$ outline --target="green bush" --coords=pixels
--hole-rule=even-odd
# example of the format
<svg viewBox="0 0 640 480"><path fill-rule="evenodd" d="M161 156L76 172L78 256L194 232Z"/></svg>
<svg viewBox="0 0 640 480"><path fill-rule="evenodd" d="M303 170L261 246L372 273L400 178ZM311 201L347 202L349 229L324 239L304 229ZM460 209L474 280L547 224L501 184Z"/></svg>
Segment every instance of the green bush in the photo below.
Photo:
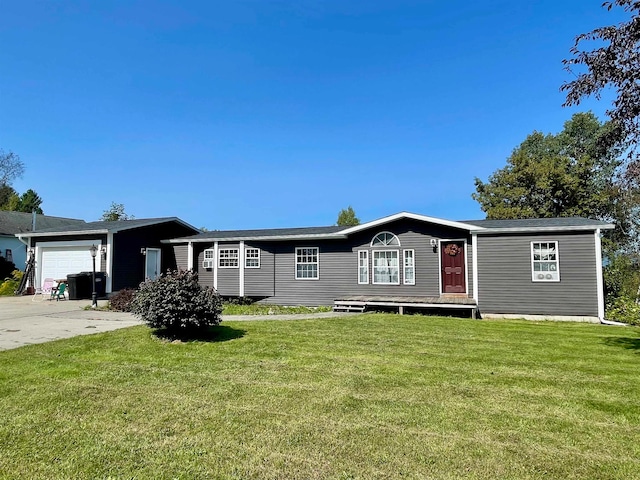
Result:
<svg viewBox="0 0 640 480"><path fill-rule="evenodd" d="M119 291L113 294L109 298L109 309L114 311L125 312L131 312L131 305L137 290L127 288Z"/></svg>
<svg viewBox="0 0 640 480"><path fill-rule="evenodd" d="M640 304L636 303L635 299L628 296L621 296L614 299L607 305L606 312L606 318L608 319L635 325L640 325Z"/></svg>
<svg viewBox="0 0 640 480"><path fill-rule="evenodd" d="M131 312L140 318L153 328L164 328L171 332L180 334L205 330L209 327L218 325L221 320L222 302L220 296L212 289L208 287L204 288L198 283L197 274L190 271L169 271L155 280L142 283L131 304Z"/></svg>
<svg viewBox="0 0 640 480"><path fill-rule="evenodd" d="M0 284L0 296L10 296L15 295L15 292L18 288L24 272L18 270L14 270L11 277L7 278L2 282Z"/></svg>

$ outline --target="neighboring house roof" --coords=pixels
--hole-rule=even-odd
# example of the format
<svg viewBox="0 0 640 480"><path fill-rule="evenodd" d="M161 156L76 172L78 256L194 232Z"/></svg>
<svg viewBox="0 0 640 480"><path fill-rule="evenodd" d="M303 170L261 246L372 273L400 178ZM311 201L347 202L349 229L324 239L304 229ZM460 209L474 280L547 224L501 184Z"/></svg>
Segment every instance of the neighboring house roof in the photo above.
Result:
<svg viewBox="0 0 640 480"><path fill-rule="evenodd" d="M164 217L162 218L136 219L132 220L104 221L89 222L77 225L67 225L56 228L42 229L38 229L36 232L20 235L26 237L51 236L72 235L105 234L149 226L171 222L176 222L195 231L199 230L176 217Z"/></svg>
<svg viewBox="0 0 640 480"><path fill-rule="evenodd" d="M207 242L218 241L261 240L266 241L316 239L336 239L345 238L351 234L382 225L400 219L411 219L459 229L478 234L491 233L559 231L610 229L615 226L605 222L577 217L512 220L488 220L454 221L405 212L396 214L352 227L333 226L317 227L219 231L204 232L197 235L167 240L163 243Z"/></svg>
<svg viewBox="0 0 640 480"><path fill-rule="evenodd" d="M29 213L10 211L0 211L0 235L9 235L13 236L17 234L31 232L33 224L33 214ZM84 220L42 215L37 213L35 225L37 231L45 229L58 228L63 228L69 226L77 226L87 224Z"/></svg>

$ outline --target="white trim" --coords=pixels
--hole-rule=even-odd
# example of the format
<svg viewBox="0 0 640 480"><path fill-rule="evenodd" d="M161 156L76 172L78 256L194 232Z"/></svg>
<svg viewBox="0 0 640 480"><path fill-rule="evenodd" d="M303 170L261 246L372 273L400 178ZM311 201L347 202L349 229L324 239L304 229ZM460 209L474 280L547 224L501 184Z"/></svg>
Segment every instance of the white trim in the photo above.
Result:
<svg viewBox="0 0 640 480"><path fill-rule="evenodd" d="M598 303L598 316L601 321L605 319L605 306L604 291L603 276L602 257L601 234L600 229L597 229L594 235L595 239L596 272L597 299Z"/></svg>
<svg viewBox="0 0 640 480"><path fill-rule="evenodd" d="M357 250L358 265L357 274L358 284L362 285L366 285L370 283L369 259L369 250ZM365 282L362 282L360 276L360 268L362 267L360 264L361 256L360 258L361 253L364 253L365 259L364 257L365 263L364 268L366 268L366 274L367 278Z"/></svg>
<svg viewBox="0 0 640 480"><path fill-rule="evenodd" d="M400 247L401 243L399 237L393 233L389 231L382 231L373 236L369 246L373 248L374 247L380 248L381 247ZM383 234L392 236L391 242L384 243L374 244L375 240ZM398 243L389 243L394 241Z"/></svg>
<svg viewBox="0 0 640 480"><path fill-rule="evenodd" d="M261 249L256 247L246 247L245 250L244 257L245 268L248 269L257 269L261 268ZM257 266L251 266L247 265L247 260L256 260L257 258ZM246 257L249 253L249 251L257 251L257 257Z"/></svg>
<svg viewBox="0 0 640 480"><path fill-rule="evenodd" d="M403 285L416 285L416 268L415 249L403 249ZM407 267L406 262L406 254L411 251L411 255L412 263L411 267L413 270L413 276L412 281L408 282L406 274Z"/></svg>
<svg viewBox="0 0 640 480"><path fill-rule="evenodd" d="M42 283L41 273L42 257L42 249L49 247L89 247L95 244L100 247L103 245L100 239L93 239L91 240L77 240L65 241L43 242L35 242L34 250L35 252L36 266L35 285L41 285ZM86 253L89 253L88 248Z"/></svg>
<svg viewBox="0 0 640 480"><path fill-rule="evenodd" d="M227 247L225 244L224 248L219 248L217 256L217 264L218 268L223 269L236 269L240 268L240 248L236 247ZM237 265L233 266L234 265L226 265L224 266L219 263L223 260L222 256L222 252L235 252L236 252L235 260L237 261ZM235 258L232 256L225 256L224 260L232 260Z"/></svg>
<svg viewBox="0 0 640 480"><path fill-rule="evenodd" d="M497 234L520 233L535 233L558 232L583 231L592 231L606 229L614 229L616 225L610 224L604 224L596 227L592 225L568 226L557 226L523 227L496 228L474 229L474 233L482 235L487 234Z"/></svg>
<svg viewBox="0 0 640 480"><path fill-rule="evenodd" d="M435 224L450 227L461 229L466 231L477 230L483 230L485 228L461 222L453 221L406 212L402 212L356 226L340 231L341 234L346 235L391 222L397 220L406 218Z"/></svg>
<svg viewBox="0 0 640 480"><path fill-rule="evenodd" d="M245 245L244 241L240 241L239 244L238 260L239 270L239 297L244 297L245 287L244 282L245 284Z"/></svg>
<svg viewBox="0 0 640 480"><path fill-rule="evenodd" d="M214 258L213 279L213 287L217 292L218 288L218 267L217 263L218 251L218 241L214 242Z"/></svg>
<svg viewBox="0 0 640 480"><path fill-rule="evenodd" d="M478 280L478 258L477 260L478 252L478 237L476 233L472 233L472 257L473 279L473 297L476 301L477 304L479 300L479 296L478 289L479 291Z"/></svg>
<svg viewBox="0 0 640 480"><path fill-rule="evenodd" d="M307 247L294 247L294 276L295 280L319 280L320 276L320 254L319 247L313 246L309 246ZM298 272L297 268L298 264L298 249L316 249L317 251L316 256L318 260L314 263L318 266L316 270L317 276L315 277L298 277Z"/></svg>
<svg viewBox="0 0 640 480"><path fill-rule="evenodd" d="M188 242L187 247L187 270L192 271L194 270L194 251L193 242Z"/></svg>
<svg viewBox="0 0 640 480"><path fill-rule="evenodd" d="M113 233L108 233L107 236L105 266L106 264L106 276L105 293L112 293L113 287L113 253L114 237Z"/></svg>
<svg viewBox="0 0 640 480"><path fill-rule="evenodd" d="M440 296L445 295L468 295L469 291L468 272L467 240L464 238L452 239L439 239L438 248L438 268L439 282L440 286L439 293ZM465 287L465 291L454 294L448 293L443 292L442 265L442 242L463 242L464 247L464 251Z"/></svg>
<svg viewBox="0 0 640 480"><path fill-rule="evenodd" d="M148 265L148 261L149 255L147 254L151 251L155 251L159 254L156 258L156 264L157 270L155 278L151 279L152 280L159 278L162 273L161 262L161 249L157 248L146 248L145 260L144 265L144 277L142 278L148 279L147 275Z"/></svg>
<svg viewBox="0 0 640 480"><path fill-rule="evenodd" d="M202 268L205 269L212 269L215 267L216 261L216 252L214 248L207 248L203 250L203 255ZM210 251L211 252L209 256L207 255Z"/></svg>
<svg viewBox="0 0 640 480"><path fill-rule="evenodd" d="M545 240L541 239L539 240L534 240L530 242L530 257L531 279L532 283L558 283L561 281L560 268L559 240ZM548 244L555 243L555 252L556 260L555 258L557 278L547 279L544 278L542 279L535 278L534 261L534 244L541 244L544 243ZM538 262L542 262L544 260L538 260Z"/></svg>
<svg viewBox="0 0 640 480"><path fill-rule="evenodd" d="M372 284L377 285L400 285L400 249L378 249L371 251L372 270L371 275ZM395 252L397 256L396 257L398 263L396 269L397 267L397 282L376 282L375 261L375 253L379 252L384 253Z"/></svg>

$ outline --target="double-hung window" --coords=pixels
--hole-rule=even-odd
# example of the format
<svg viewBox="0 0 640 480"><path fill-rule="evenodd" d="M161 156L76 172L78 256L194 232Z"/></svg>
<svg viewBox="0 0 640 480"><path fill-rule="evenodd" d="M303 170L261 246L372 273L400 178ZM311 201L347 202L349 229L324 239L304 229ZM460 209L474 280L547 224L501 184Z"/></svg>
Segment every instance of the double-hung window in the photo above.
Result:
<svg viewBox="0 0 640 480"><path fill-rule="evenodd" d="M239 268L239 248L229 248L227 249L220 249L218 254L218 258L219 268Z"/></svg>
<svg viewBox="0 0 640 480"><path fill-rule="evenodd" d="M245 248L245 268L260 268L260 249L256 248Z"/></svg>
<svg viewBox="0 0 640 480"><path fill-rule="evenodd" d="M372 250L373 262L373 284L390 284L399 285L399 250Z"/></svg>
<svg viewBox="0 0 640 480"><path fill-rule="evenodd" d="M409 250L403 250L404 263L403 264L403 283L406 285L415 285L415 253L413 249Z"/></svg>
<svg viewBox="0 0 640 480"><path fill-rule="evenodd" d="M558 247L558 241L548 241L546 242L531 242L532 268L532 281L537 282L556 282L560 281Z"/></svg>
<svg viewBox="0 0 640 480"><path fill-rule="evenodd" d="M369 284L369 258L367 250L359 250L358 253L358 284Z"/></svg>
<svg viewBox="0 0 640 480"><path fill-rule="evenodd" d="M215 256L215 250L213 249L205 249L203 253L203 263L202 265L204 269L210 269L214 268Z"/></svg>
<svg viewBox="0 0 640 480"><path fill-rule="evenodd" d="M319 251L318 247L300 247L295 249L295 279L303 280L310 279L319 279Z"/></svg>

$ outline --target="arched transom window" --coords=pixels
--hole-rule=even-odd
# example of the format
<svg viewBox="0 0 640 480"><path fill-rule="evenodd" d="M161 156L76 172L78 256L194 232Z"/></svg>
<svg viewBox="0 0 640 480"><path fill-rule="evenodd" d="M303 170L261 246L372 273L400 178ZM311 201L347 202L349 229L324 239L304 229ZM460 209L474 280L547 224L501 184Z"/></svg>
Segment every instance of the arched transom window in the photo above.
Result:
<svg viewBox="0 0 640 480"><path fill-rule="evenodd" d="M400 246L400 242L397 236L389 232L381 232L374 237L371 242L371 247L390 246Z"/></svg>

